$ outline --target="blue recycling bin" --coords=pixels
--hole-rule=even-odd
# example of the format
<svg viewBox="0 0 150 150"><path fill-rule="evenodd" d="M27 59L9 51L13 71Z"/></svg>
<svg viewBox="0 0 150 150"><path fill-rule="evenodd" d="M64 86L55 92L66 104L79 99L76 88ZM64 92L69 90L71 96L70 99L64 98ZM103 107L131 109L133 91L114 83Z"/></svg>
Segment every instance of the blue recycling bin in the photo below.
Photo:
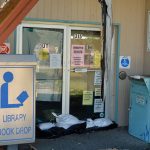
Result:
<svg viewBox="0 0 150 150"><path fill-rule="evenodd" d="M130 99L129 116L129 134L130 134L148 143L150 143L150 77L140 76L131 76L130 78L129 76L130 82Z"/></svg>

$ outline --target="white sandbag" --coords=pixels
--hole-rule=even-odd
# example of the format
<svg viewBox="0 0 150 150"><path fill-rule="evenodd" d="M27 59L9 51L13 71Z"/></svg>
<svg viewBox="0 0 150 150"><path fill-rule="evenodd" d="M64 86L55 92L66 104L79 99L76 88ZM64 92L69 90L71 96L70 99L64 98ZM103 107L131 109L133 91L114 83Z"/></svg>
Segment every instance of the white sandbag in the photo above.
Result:
<svg viewBox="0 0 150 150"><path fill-rule="evenodd" d="M67 129L73 125L81 123L83 123L83 121L81 121L77 118L74 116L69 114L65 114L59 115L58 116L54 113L52 113L56 118L56 126L59 127L64 127L62 128Z"/></svg>
<svg viewBox="0 0 150 150"><path fill-rule="evenodd" d="M99 118L94 120L94 125L97 127L106 127L114 123L109 119L105 118Z"/></svg>
<svg viewBox="0 0 150 150"><path fill-rule="evenodd" d="M94 121L90 118L88 118L86 122L86 128L91 128L95 126Z"/></svg>
<svg viewBox="0 0 150 150"><path fill-rule="evenodd" d="M53 127L55 127L55 124L48 122L44 123L41 123L37 126L42 130L47 130Z"/></svg>

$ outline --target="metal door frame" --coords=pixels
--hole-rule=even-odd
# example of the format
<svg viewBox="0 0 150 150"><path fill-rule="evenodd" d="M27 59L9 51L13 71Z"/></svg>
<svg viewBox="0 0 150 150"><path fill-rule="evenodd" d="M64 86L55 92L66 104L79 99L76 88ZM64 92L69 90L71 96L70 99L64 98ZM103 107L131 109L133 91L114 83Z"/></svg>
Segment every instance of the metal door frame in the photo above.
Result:
<svg viewBox="0 0 150 150"><path fill-rule="evenodd" d="M88 31L101 31L100 28L100 26L96 27L87 27L83 26L79 27L72 26L71 28L71 26L67 28L67 34L68 32L67 41L68 41L67 44L67 51L68 49L67 56L68 60L67 61L67 76L69 80L67 80L66 85L68 93L66 96L66 109L67 107L66 112L66 114L69 114L70 110L70 70L71 72L70 67L70 61L71 63L70 59L71 61L70 55L71 55L70 51L71 47L71 30L78 30L85 31L83 30Z"/></svg>
<svg viewBox="0 0 150 150"><path fill-rule="evenodd" d="M43 28L56 29L60 29L64 30L63 41L63 51L62 49L63 55L63 71L62 86L62 112L64 115L66 108L66 100L65 96L66 98L65 93L67 92L66 89L66 85L65 83L67 79L66 76L67 76L66 74L66 70L65 70L67 62L66 64L66 59L67 61L66 52L67 54L66 49L66 27L61 25L52 25L40 23L24 23L20 24L17 28L17 37L16 44L17 42L16 47L16 53L18 54L22 54L22 50L23 34L23 27L30 27Z"/></svg>

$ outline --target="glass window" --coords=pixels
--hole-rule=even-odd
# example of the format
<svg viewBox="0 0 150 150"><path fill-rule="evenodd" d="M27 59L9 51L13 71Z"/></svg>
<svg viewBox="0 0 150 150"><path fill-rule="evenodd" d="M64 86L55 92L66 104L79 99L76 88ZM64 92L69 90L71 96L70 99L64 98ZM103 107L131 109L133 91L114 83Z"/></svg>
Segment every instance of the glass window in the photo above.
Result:
<svg viewBox="0 0 150 150"><path fill-rule="evenodd" d="M70 113L76 116L81 119L92 118L99 117L99 113L103 113L103 103L101 97L102 72L101 69L101 52L100 31L78 30L71 30L71 59L70 86Z"/></svg>
<svg viewBox="0 0 150 150"><path fill-rule="evenodd" d="M23 54L35 54L37 59L37 63L36 76L37 79L36 84L37 95L36 100L37 100L36 104L37 108L37 119L44 121L49 121L54 119L52 115L52 111L58 114L62 114L62 92L63 66L63 39L64 33L63 29L38 28L34 27L24 27L23 30Z"/></svg>

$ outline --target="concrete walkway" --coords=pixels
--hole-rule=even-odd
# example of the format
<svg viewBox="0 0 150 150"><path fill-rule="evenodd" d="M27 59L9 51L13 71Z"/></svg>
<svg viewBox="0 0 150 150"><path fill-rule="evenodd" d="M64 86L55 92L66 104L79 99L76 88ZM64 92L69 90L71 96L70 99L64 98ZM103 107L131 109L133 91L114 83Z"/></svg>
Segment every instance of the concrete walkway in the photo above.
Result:
<svg viewBox="0 0 150 150"><path fill-rule="evenodd" d="M150 144L144 142L128 134L128 132L127 128L114 128L116 129L112 129L105 131L95 131L88 133L78 134L74 134L68 135L53 139L37 139L36 142L31 144L32 148L28 148L30 147L27 145L19 145L19 150L65 150L119 150L150 150Z"/></svg>

